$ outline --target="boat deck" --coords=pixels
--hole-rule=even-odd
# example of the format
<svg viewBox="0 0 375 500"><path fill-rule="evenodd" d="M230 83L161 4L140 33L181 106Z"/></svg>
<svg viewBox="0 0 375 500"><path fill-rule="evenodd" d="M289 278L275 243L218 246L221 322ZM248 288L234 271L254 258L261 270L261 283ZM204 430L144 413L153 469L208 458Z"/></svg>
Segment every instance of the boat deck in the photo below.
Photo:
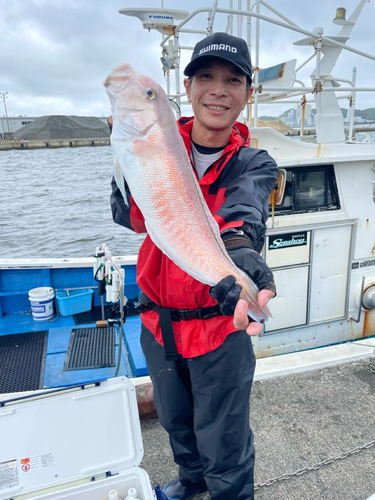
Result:
<svg viewBox="0 0 375 500"><path fill-rule="evenodd" d="M372 447L302 475L276 482L270 486L264 486L256 490L255 500L365 500L375 493L375 356L354 362L282 377L255 381L251 397L251 425L255 435L256 456L255 483L263 483L270 479L313 465L355 449L367 443L373 443ZM142 430L145 453L141 466L149 473L153 485L165 483L176 477L177 471L167 437L158 419L142 421ZM198 500L206 500L210 498L207 493L194 497ZM278 357L287 360L288 355Z"/></svg>
<svg viewBox="0 0 375 500"><path fill-rule="evenodd" d="M0 336L28 332L32 335L34 331L48 330L48 339L44 377L44 388L51 388L107 379L113 377L115 373L115 367L70 370L66 371L63 369L72 329L76 328L95 327L97 323L76 324L72 316L60 316L54 321L35 321L30 313L5 314L0 321ZM123 329L122 355L118 376L124 375L130 378L147 375L147 369L144 357L139 345L140 327L140 319L138 315L127 319ZM119 328L116 324L115 360L117 360L119 340Z"/></svg>

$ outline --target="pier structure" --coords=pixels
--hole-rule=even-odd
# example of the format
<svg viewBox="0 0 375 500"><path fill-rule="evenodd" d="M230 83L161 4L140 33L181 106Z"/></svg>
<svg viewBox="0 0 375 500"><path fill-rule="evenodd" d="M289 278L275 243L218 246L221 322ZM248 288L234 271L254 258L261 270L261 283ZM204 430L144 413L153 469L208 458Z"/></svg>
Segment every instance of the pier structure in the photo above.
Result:
<svg viewBox="0 0 375 500"><path fill-rule="evenodd" d="M26 150L50 148L53 149L67 147L82 147L105 146L110 146L110 138L108 137L100 138L96 137L94 138L84 138L78 139L74 138L54 139L47 139L39 140L41 139L29 140L0 140L0 151L4 151L16 149L17 150Z"/></svg>

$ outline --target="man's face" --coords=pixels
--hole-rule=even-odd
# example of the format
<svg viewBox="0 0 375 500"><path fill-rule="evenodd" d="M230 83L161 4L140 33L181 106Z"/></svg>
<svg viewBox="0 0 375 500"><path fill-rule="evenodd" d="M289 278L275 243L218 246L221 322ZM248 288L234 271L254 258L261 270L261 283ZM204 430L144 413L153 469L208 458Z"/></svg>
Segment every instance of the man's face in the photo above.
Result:
<svg viewBox="0 0 375 500"><path fill-rule="evenodd" d="M191 80L185 79L184 83L189 101L192 105L195 117L194 124L196 131L203 129L219 132L229 131L229 136L234 122L244 108L251 94L251 89L246 90L247 77L238 70L233 64L220 60L212 59L208 59L196 72Z"/></svg>

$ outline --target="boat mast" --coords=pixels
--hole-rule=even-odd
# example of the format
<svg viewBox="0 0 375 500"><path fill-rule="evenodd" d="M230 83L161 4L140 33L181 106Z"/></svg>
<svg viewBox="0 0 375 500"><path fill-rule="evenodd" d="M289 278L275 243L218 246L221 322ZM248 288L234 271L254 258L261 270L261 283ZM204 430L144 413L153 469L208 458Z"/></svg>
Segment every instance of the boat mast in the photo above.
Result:
<svg viewBox="0 0 375 500"><path fill-rule="evenodd" d="M317 56L317 61L315 70L311 75L312 85L318 89L314 94L316 109L315 122L317 139L317 143L345 143L344 121L341 110L336 96L334 92L320 92L321 88L327 89L337 86L337 83L330 78L333 69L343 49L324 40L318 38L314 43ZM333 22L343 26L338 35L332 38L336 41L340 41L343 45L349 39L354 26L367 0L361 0L347 22L345 19L345 12L341 12L341 17L337 16ZM318 35L323 35L323 28L317 28L314 30ZM325 55L320 59L321 52Z"/></svg>

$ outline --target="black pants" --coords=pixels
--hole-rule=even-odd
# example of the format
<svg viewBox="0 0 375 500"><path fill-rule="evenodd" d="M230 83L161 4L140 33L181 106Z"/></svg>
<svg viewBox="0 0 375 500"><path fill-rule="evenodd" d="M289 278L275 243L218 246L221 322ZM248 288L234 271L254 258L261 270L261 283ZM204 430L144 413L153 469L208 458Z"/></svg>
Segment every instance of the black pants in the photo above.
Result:
<svg viewBox="0 0 375 500"><path fill-rule="evenodd" d="M219 348L202 356L188 359L179 356L179 361L166 361L164 349L155 339L151 332L142 325L141 343L154 389L154 402L161 424L168 433L175 461L179 466L180 479L186 484L206 484L212 500L252 500L254 496L254 481L253 477L255 453L253 443L253 435L249 425L249 399L255 367L255 358L250 337L243 331L230 334Z"/></svg>

